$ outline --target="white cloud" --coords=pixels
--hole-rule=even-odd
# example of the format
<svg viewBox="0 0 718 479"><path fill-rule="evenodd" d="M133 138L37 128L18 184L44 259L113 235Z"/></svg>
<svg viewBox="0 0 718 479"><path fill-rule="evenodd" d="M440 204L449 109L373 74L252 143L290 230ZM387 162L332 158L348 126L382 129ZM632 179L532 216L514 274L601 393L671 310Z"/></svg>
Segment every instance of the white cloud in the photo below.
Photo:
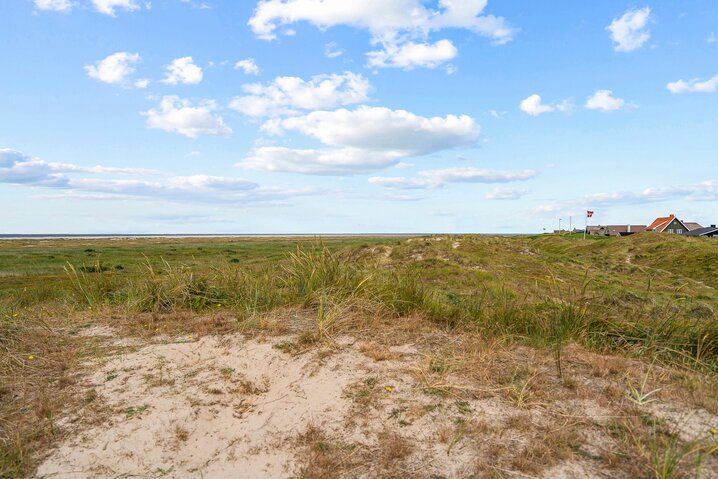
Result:
<svg viewBox="0 0 718 479"><path fill-rule="evenodd" d="M203 135L228 136L232 134L232 130L225 124L223 119L213 113L216 109L216 104L212 101L204 101L194 106L187 100L174 96L163 96L158 109L152 109L143 113L148 127L177 133L193 139Z"/></svg>
<svg viewBox="0 0 718 479"><path fill-rule="evenodd" d="M354 110L315 111L305 115L281 119L268 120L263 127L265 131L281 134L287 131L296 131L321 142L325 147L310 149L294 149L285 147L269 146L260 147L236 166L271 171L284 171L311 174L355 174L392 166L411 156L421 156L456 147L474 145L481 130L473 119L467 115L426 118L401 110L391 110L387 108L362 106Z"/></svg>
<svg viewBox="0 0 718 479"><path fill-rule="evenodd" d="M186 84L199 84L203 78L203 73L201 68L193 63L193 58L190 56L174 59L167 69L166 77L161 82L169 85Z"/></svg>
<svg viewBox="0 0 718 479"><path fill-rule="evenodd" d="M85 70L90 77L109 84L119 85L124 83L125 81L135 70L132 65L141 62L141 57L138 53L117 52L92 65L85 66Z"/></svg>
<svg viewBox="0 0 718 479"><path fill-rule="evenodd" d="M139 89L145 89L149 86L150 82L148 79L142 79L135 81L134 86Z"/></svg>
<svg viewBox="0 0 718 479"><path fill-rule="evenodd" d="M718 87L718 74L709 79L704 81L697 79L692 79L687 81L681 80L667 84L667 89L675 94L692 93L698 92L703 93L710 93L715 92Z"/></svg>
<svg viewBox="0 0 718 479"><path fill-rule="evenodd" d="M134 11L140 9L140 7L135 0L92 0L93 5L98 12L111 16L116 16L115 9L123 9L127 11Z"/></svg>
<svg viewBox="0 0 718 479"><path fill-rule="evenodd" d="M40 10L50 11L67 12L71 11L74 5L71 0L35 0L34 3L35 7Z"/></svg>
<svg viewBox="0 0 718 479"><path fill-rule="evenodd" d="M203 175L161 177L158 172L140 169L106 167L102 166L86 167L72 164L50 163L37 158L33 158L11 149L0 149L0 183L57 189L64 193L53 198L100 199L155 199L173 201L184 201L233 204L271 204L293 197L320 193L320 191L309 188L289 188L263 187L251 181L240 178ZM154 175L154 179L115 178L78 176L82 173L96 175Z"/></svg>
<svg viewBox="0 0 718 479"><path fill-rule="evenodd" d="M718 35L715 34L717 33L711 32L706 39L706 43L710 44L717 43L718 43Z"/></svg>
<svg viewBox="0 0 718 479"><path fill-rule="evenodd" d="M504 187L498 187L486 193L485 198L488 200L513 200L518 199L524 196L531 191L527 189Z"/></svg>
<svg viewBox="0 0 718 479"><path fill-rule="evenodd" d="M327 175L348 174L356 174L387 167L398 163L400 155L391 152L369 151L357 148L300 149L294 149L283 147L261 147L236 165L246 169L289 172L307 174Z"/></svg>
<svg viewBox="0 0 718 479"><path fill-rule="evenodd" d="M230 103L231 108L253 117L259 117L296 114L301 110L309 110L330 108L358 103L367 100L371 86L368 80L361 75L346 71L344 74L318 75L306 80L296 77L277 77L270 83L266 85L258 83L243 85L243 89L248 95L234 98Z"/></svg>
<svg viewBox="0 0 718 479"><path fill-rule="evenodd" d="M344 50L340 48L340 46L335 42L330 42L325 45L325 56L329 58L336 58L344 54Z"/></svg>
<svg viewBox="0 0 718 479"><path fill-rule="evenodd" d="M67 186L70 181L69 173L110 174L139 175L146 175L155 174L152 170L132 168L122 168L98 166L86 167L78 165L61 163L51 163L37 158L33 158L15 150L0 147L0 183L21 184L61 187Z"/></svg>
<svg viewBox="0 0 718 479"><path fill-rule="evenodd" d="M674 201L680 199L691 201L706 201L713 202L718 201L718 181L708 180L702 182L684 185L676 185L668 187L654 187L646 188L641 191L618 191L590 194L551 205L542 205L533 210L539 213L553 213L563 211L572 211L601 206L645 204L666 201Z"/></svg>
<svg viewBox="0 0 718 479"><path fill-rule="evenodd" d="M442 187L448 183L504 183L529 180L537 176L538 172L534 170L503 171L482 169L471 167L454 168L420 171L416 177L371 177L368 181L372 184L388 188L399 189L422 189Z"/></svg>
<svg viewBox="0 0 718 479"><path fill-rule="evenodd" d="M587 99L585 106L587 109L596 110L600 110L607 112L622 109L625 105L625 100L613 97L611 90L599 90Z"/></svg>
<svg viewBox="0 0 718 479"><path fill-rule="evenodd" d="M468 29L490 38L496 43L506 43L513 38L515 30L507 25L503 18L482 14L488 0L439 0L439 10L427 8L422 0L264 0L259 2L248 24L257 37L268 40L276 38L275 31L278 25L284 25L305 21L323 29L339 25L346 25L369 30L377 41L403 34L421 35L444 28L459 28Z"/></svg>
<svg viewBox="0 0 718 479"><path fill-rule="evenodd" d="M238 70L242 70L245 74L252 75L257 75L260 73L260 69L256 64L254 58L247 58L237 62L233 67Z"/></svg>
<svg viewBox="0 0 718 479"><path fill-rule="evenodd" d="M521 101L519 108L525 113L532 116L537 116L545 113L557 111L567 112L572 110L573 106L570 100L565 100L561 102L553 104L543 104L541 96L537 94L534 94Z"/></svg>
<svg viewBox="0 0 718 479"><path fill-rule="evenodd" d="M637 49L643 46L650 38L650 32L647 27L651 11L650 7L646 7L641 9L627 11L622 17L614 19L610 25L606 28L610 33L611 38L614 43L614 50L621 52L629 52Z"/></svg>
<svg viewBox="0 0 718 479"><path fill-rule="evenodd" d="M446 62L455 58L458 52L456 48L450 40L444 39L432 44L408 42L399 45L393 44L385 44L382 50L367 53L368 59L368 65L372 67L384 67L401 68L406 70L410 70L418 67L435 68Z"/></svg>
<svg viewBox="0 0 718 479"><path fill-rule="evenodd" d="M341 109L333 111L315 111L305 115L272 121L271 130L293 130L317 139L327 145L397 153L404 156L424 155L451 148L474 145L480 134L480 128L471 117L464 115L448 115L444 117L422 117L404 110L393 110L383 107L374 107L362 106L354 110Z"/></svg>

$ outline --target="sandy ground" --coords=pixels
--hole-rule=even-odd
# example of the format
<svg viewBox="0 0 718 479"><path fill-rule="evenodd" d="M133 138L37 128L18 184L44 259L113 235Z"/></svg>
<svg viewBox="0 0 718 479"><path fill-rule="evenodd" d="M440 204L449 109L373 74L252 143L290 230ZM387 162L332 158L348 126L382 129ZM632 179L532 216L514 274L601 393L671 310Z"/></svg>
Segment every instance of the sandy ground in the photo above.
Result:
<svg viewBox="0 0 718 479"><path fill-rule="evenodd" d="M495 395L467 401L427 394L416 371L427 359L411 345L388 348L381 361L366 354L366 344L345 336L330 344L296 351L297 337L278 337L256 340L237 335L198 338L188 337L173 338L164 344L149 344L103 360L81 383L88 394L95 395L94 408L104 411L100 418L90 422L85 411L77 411L59 423L71 434L40 464L36 478L105 478L109 477L228 478L304 477L310 457L300 438L313 428L350 451L339 463L346 477L382 477L382 467L389 467L395 477L472 477L478 460L491 463L490 451L476 437L481 428L499 435L508 449L526 447L526 432L506 423L520 415L536 425L545 420ZM540 477L561 478L608 477L583 460L573 458L543 470ZM598 421L609 413L589 399L574 405L577 411ZM472 424L473 434L461 434L457 424ZM110 330L92 330L91 335L112 335ZM509 474L505 477L534 477L521 474Z"/></svg>

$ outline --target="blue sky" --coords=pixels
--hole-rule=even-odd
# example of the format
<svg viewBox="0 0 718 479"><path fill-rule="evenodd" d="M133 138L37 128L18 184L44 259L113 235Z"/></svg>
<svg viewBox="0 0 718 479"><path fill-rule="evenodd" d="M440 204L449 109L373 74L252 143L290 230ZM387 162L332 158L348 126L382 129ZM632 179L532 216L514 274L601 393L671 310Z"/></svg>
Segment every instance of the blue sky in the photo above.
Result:
<svg viewBox="0 0 718 479"><path fill-rule="evenodd" d="M597 212L591 222L644 224L669 213L706 224L718 222L718 6L713 0L626 2L551 1L549 8L536 2L479 0L150 0L7 0L0 3L0 233L217 233L536 232L557 227L559 217L581 225L587 208Z"/></svg>

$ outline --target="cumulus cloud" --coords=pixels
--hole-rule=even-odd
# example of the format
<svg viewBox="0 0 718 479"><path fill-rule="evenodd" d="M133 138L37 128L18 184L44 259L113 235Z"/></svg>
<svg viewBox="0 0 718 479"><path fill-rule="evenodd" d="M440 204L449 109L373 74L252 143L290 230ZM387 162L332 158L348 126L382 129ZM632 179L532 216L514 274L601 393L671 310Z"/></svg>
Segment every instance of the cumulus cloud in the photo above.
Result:
<svg viewBox="0 0 718 479"><path fill-rule="evenodd" d="M293 197L304 195L317 194L318 190L307 188L291 189L261 186L254 182L242 178L202 175L160 177L158 172L141 169L108 167L102 166L85 167L73 164L51 163L37 158L33 158L11 149L0 149L0 183L55 189L62 191L61 197L99 199L152 199L234 204L274 203ZM77 176L82 173L96 175L154 175L155 179L141 179L116 177L110 178L105 177Z"/></svg>
<svg viewBox="0 0 718 479"><path fill-rule="evenodd" d="M97 62L93 65L89 65L85 66L85 70L90 77L109 84L118 85L124 84L126 80L135 70L133 65L141 61L140 55L136 53L121 52L117 52Z"/></svg>
<svg viewBox="0 0 718 479"><path fill-rule="evenodd" d="M448 183L505 183L528 180L537 176L538 172L534 170L503 171L483 169L471 167L428 170L419 172L416 177L371 177L368 181L372 184L388 188L399 189L422 189L442 187Z"/></svg>
<svg viewBox="0 0 718 479"><path fill-rule="evenodd" d="M601 110L605 112L608 112L621 109L625 106L625 100L611 96L614 93L610 90L599 90L587 99L585 106L587 109L596 110Z"/></svg>
<svg viewBox="0 0 718 479"><path fill-rule="evenodd" d="M116 15L115 9L122 9L126 11L132 11L139 10L140 7L135 0L92 0L93 5L98 12L115 17Z"/></svg>
<svg viewBox="0 0 718 479"><path fill-rule="evenodd" d="M264 0L259 2L248 24L258 38L269 40L276 38L276 30L279 25L284 25L305 21L323 29L339 25L346 25L369 30L376 39L384 39L402 34L413 34L418 35L444 28L459 28L468 29L490 38L497 43L506 43L513 38L515 30L508 25L503 18L482 14L488 0L439 0L439 10L427 8L421 0Z"/></svg>
<svg viewBox="0 0 718 479"><path fill-rule="evenodd" d="M573 106L570 100L565 100L561 102L552 104L544 104L540 95L534 94L521 101L519 108L525 113L532 116L538 116L544 113L555 112L555 111L566 112L571 111Z"/></svg>
<svg viewBox="0 0 718 479"><path fill-rule="evenodd" d="M167 66L166 77L160 82L170 85L185 84L199 84L203 78L203 72L201 68L193 63L193 58L190 56L174 59L171 64Z"/></svg>
<svg viewBox="0 0 718 479"><path fill-rule="evenodd" d="M146 117L146 123L148 127L176 133L195 139L203 135L228 136L232 134L232 130L225 124L223 118L213 113L217 108L214 101L203 101L194 107L189 100L182 99L176 96L164 96L161 100L158 109L152 109L142 114Z"/></svg>
<svg viewBox="0 0 718 479"><path fill-rule="evenodd" d="M668 83L667 88L670 91L675 94L692 93L698 92L701 93L710 93L715 92L718 87L718 75L716 75L711 78L704 81L700 79L692 79L687 81L681 80L675 81L677 82Z"/></svg>
<svg viewBox="0 0 718 479"><path fill-rule="evenodd" d="M295 149L271 146L259 148L237 165L244 168L312 174L351 174L365 172L399 164L401 160L411 156L421 156L457 147L474 145L480 134L480 128L470 116L423 117L403 110L393 110L382 107L362 106L354 110L315 111L304 115L269 120L262 127L265 131L276 134L295 131L321 142L325 147L312 149Z"/></svg>
<svg viewBox="0 0 718 479"><path fill-rule="evenodd" d="M357 174L387 167L398 163L400 155L396 153L377 151L369 151L357 148L298 149L294 149L283 147L261 147L236 165L246 169L288 172L321 175L342 175Z"/></svg>
<svg viewBox="0 0 718 479"><path fill-rule="evenodd" d="M524 196L531 191L527 189L518 188L502 187L497 187L490 191L485 194L485 198L488 200L515 200L520 198Z"/></svg>
<svg viewBox="0 0 718 479"><path fill-rule="evenodd" d="M516 32L504 18L483 14L488 0L438 0L436 8L427 7L425 0L262 0L258 4L248 24L258 38L269 40L277 38L277 27L298 22L308 22L321 29L342 25L369 30L373 44L379 44L384 48L368 53L370 65L377 67L397 67L401 68L426 67L432 68L456 56L456 48L446 39L433 44L414 41L426 39L431 32L439 31L445 28L466 29L490 38L493 44L504 44L512 40Z"/></svg>
<svg viewBox="0 0 718 479"><path fill-rule="evenodd" d="M369 52L368 55L368 65L372 67L384 67L401 68L406 70L410 70L418 67L435 68L448 61L454 59L457 55L458 51L450 40L443 39L435 43L421 43L407 42L399 45L395 44L386 44L382 50Z"/></svg>
<svg viewBox="0 0 718 479"><path fill-rule="evenodd" d="M52 11L65 12L70 12L74 5L71 0L35 0L34 3L35 7L39 10Z"/></svg>
<svg viewBox="0 0 718 479"><path fill-rule="evenodd" d="M647 27L648 22L650 19L651 9L648 7L627 11L624 15L619 18L614 19L606 29L610 32L610 36L614 43L614 50L620 52L628 52L641 48L650 38L650 32Z"/></svg>
<svg viewBox="0 0 718 479"><path fill-rule="evenodd" d="M315 111L305 115L270 121L270 131L293 130L314 138L327 145L355 148L376 151L395 152L404 156L419 156L457 147L474 145L480 135L480 128L472 118L466 115L448 115L444 117L423 117L404 110L392 110L388 108L361 106L354 110L341 109L332 111Z"/></svg>
<svg viewBox="0 0 718 479"><path fill-rule="evenodd" d="M260 69L256 64L254 58L246 58L235 63L234 68L238 70L242 70L245 74L252 75L257 75L260 73Z"/></svg>
<svg viewBox="0 0 718 479"><path fill-rule="evenodd" d="M317 75L308 80L297 77L278 77L268 84L258 83L243 85L243 89L247 95L236 97L230 102L229 107L252 117L262 117L297 114L302 110L310 110L330 108L358 103L367 100L371 87L369 81L362 75L346 71L345 74Z"/></svg>

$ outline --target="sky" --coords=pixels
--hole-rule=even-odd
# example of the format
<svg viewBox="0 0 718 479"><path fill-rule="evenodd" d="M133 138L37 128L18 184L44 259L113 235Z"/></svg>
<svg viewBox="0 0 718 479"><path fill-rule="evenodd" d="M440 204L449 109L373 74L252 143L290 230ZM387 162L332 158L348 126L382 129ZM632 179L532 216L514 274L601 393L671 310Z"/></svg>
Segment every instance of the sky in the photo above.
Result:
<svg viewBox="0 0 718 479"><path fill-rule="evenodd" d="M531 233L584 223L587 209L596 212L588 224L647 224L669 214L705 225L718 223L718 4L713 0L651 1L387 0L1 0L0 15L0 234L173 233L239 234L342 233Z"/></svg>

